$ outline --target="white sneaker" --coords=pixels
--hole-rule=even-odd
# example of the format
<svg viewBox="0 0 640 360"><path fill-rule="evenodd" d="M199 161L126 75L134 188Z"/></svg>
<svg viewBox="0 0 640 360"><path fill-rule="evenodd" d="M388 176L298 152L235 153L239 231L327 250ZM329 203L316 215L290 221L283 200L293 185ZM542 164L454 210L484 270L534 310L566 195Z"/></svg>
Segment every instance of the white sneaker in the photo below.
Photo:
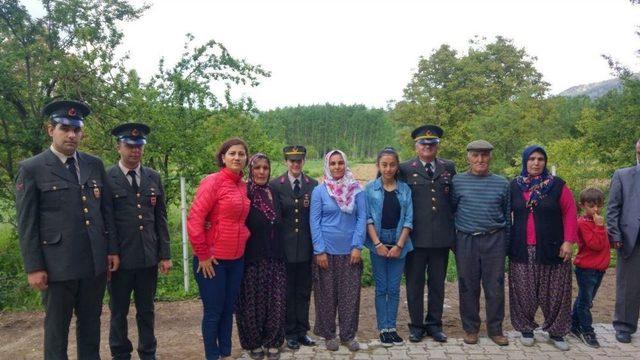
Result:
<svg viewBox="0 0 640 360"><path fill-rule="evenodd" d="M569 350L569 346L567 342L565 341L564 337L555 338L550 337L550 342L559 350L563 351L567 351Z"/></svg>
<svg viewBox="0 0 640 360"><path fill-rule="evenodd" d="M530 347L534 345L535 341L534 337L527 337L521 336L520 339L521 344L524 346Z"/></svg>

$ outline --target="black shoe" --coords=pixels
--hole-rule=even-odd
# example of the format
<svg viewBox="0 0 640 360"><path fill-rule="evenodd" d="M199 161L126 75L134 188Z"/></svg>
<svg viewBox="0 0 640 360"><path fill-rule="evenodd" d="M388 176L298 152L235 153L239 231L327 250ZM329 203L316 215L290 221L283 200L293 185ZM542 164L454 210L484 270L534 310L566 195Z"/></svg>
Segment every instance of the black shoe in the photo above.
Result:
<svg viewBox="0 0 640 360"><path fill-rule="evenodd" d="M410 332L409 341L412 342L416 343L422 341L425 335L424 330L420 329L415 329L417 330L411 330Z"/></svg>
<svg viewBox="0 0 640 360"><path fill-rule="evenodd" d="M297 339L287 339L286 341L288 349L296 350L300 348L300 344Z"/></svg>
<svg viewBox="0 0 640 360"><path fill-rule="evenodd" d="M380 332L379 338L382 346L385 347L391 347L395 344L394 343L390 335L390 333L385 330L385 331Z"/></svg>
<svg viewBox="0 0 640 360"><path fill-rule="evenodd" d="M575 328L571 328L570 333L576 337L576 338L581 339L581 337L582 333L577 329Z"/></svg>
<svg viewBox="0 0 640 360"><path fill-rule="evenodd" d="M588 346L594 348L598 348L601 346L600 345L595 334L596 333L591 332L589 333L582 333L580 337L579 337L582 342Z"/></svg>
<svg viewBox="0 0 640 360"><path fill-rule="evenodd" d="M446 342L447 342L447 336L441 330L437 329L433 330L427 330L427 335L431 336L432 337L434 341L443 343Z"/></svg>
<svg viewBox="0 0 640 360"><path fill-rule="evenodd" d="M307 335L305 334L306 335L299 336L298 339L297 339L300 344L306 346L315 346L316 344L315 340L314 340Z"/></svg>
<svg viewBox="0 0 640 360"><path fill-rule="evenodd" d="M629 332L623 331L616 331L616 340L621 343L630 343L631 341L631 335Z"/></svg>
<svg viewBox="0 0 640 360"><path fill-rule="evenodd" d="M388 336L389 337L390 337L394 345L399 346L403 345L405 343L404 342L403 338L399 336L399 335L395 329L390 330L392 331L387 332Z"/></svg>

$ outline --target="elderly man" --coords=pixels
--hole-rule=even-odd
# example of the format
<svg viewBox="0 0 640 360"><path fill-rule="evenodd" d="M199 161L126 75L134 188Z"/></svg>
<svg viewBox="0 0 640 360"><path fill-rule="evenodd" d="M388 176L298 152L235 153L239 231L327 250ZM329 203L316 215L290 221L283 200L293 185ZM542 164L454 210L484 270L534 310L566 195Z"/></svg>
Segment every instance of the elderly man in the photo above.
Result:
<svg viewBox="0 0 640 360"><path fill-rule="evenodd" d="M637 329L640 307L640 279L637 275L640 270L640 252L638 242L640 226L640 139L635 143L637 165L615 171L611 183L607 213L608 232L610 240L617 249L618 257L616 269L616 300L613 325L616 331L616 339L622 343L631 343L631 336Z"/></svg>
<svg viewBox="0 0 640 360"><path fill-rule="evenodd" d="M457 235L455 250L458 274L460 315L465 333L464 342L468 344L477 344L480 324L479 302L481 283L485 293L486 307L486 317L488 334L492 341L501 346L508 345L508 339L503 335L502 324L504 316L504 272L510 214L509 182L503 177L490 173L490 164L493 147L488 141L477 140L467 144L467 159L470 167L467 172L456 175L453 179L453 191L452 200L455 207L455 224Z"/></svg>
<svg viewBox="0 0 640 360"><path fill-rule="evenodd" d="M411 321L410 326L410 342L420 342L425 335L431 335L435 341L446 342L447 338L442 329L442 318L444 301L445 281L450 250L455 240L452 208L450 195L451 179L456 173L454 162L437 157L440 140L444 133L442 129L435 125L424 125L414 130L411 135L415 142L416 157L400 165L402 178L411 187L414 218L414 227L410 235L415 249L408 253L405 268L407 301ZM428 298L428 307L426 317L424 311L425 270L427 276Z"/></svg>

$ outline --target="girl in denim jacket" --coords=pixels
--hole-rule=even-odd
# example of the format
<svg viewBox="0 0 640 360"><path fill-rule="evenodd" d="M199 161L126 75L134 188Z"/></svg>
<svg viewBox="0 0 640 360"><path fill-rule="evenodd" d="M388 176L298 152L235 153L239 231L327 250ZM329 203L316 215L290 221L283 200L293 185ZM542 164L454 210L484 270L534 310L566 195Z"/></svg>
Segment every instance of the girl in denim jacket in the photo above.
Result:
<svg viewBox="0 0 640 360"><path fill-rule="evenodd" d="M378 154L376 163L379 177L366 185L365 190L367 206L367 236L365 244L370 250L372 269L375 282L375 303L377 319L377 325L380 332L380 341L384 347L403 344L403 340L398 334L396 328L396 321L399 302L400 283L404 269L406 254L413 249L409 234L413 226L413 208L410 188L407 184L397 179L397 175L399 167L399 158L396 150L388 146Z"/></svg>

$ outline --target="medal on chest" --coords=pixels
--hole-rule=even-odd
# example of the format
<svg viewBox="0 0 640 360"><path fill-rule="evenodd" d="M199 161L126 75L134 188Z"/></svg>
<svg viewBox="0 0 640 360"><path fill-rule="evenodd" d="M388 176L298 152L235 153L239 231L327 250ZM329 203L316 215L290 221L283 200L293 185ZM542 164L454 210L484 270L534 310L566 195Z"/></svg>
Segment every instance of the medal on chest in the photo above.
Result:
<svg viewBox="0 0 640 360"><path fill-rule="evenodd" d="M152 193L150 197L150 201L151 205L155 207L157 202L157 197L154 191L154 188L151 188Z"/></svg>
<svg viewBox="0 0 640 360"><path fill-rule="evenodd" d="M97 185L96 180L93 180L93 192L94 196L96 199L100 199L101 195L100 189Z"/></svg>

